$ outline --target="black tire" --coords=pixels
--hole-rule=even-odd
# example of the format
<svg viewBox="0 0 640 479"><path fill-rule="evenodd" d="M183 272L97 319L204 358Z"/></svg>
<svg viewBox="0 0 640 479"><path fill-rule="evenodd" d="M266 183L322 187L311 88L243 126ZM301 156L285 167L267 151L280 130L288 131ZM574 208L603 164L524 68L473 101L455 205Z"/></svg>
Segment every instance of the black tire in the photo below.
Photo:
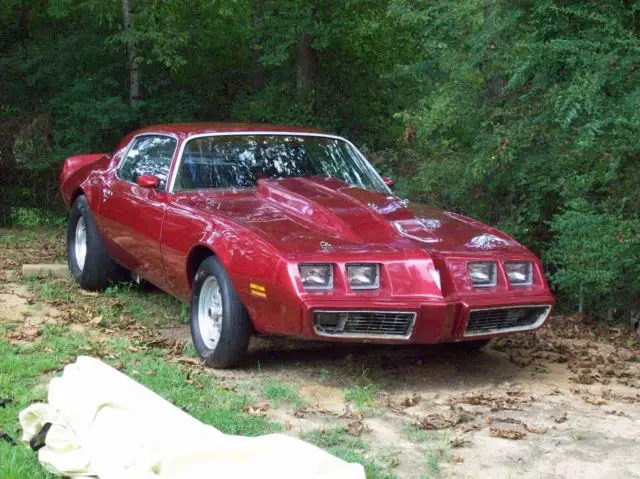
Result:
<svg viewBox="0 0 640 479"><path fill-rule="evenodd" d="M463 341L455 343L452 343L452 347L453 346L460 351L471 353L478 351L486 346L492 339L480 339L482 340L477 340Z"/></svg>
<svg viewBox="0 0 640 479"><path fill-rule="evenodd" d="M190 317L190 325L192 338L195 349L208 367L217 368L229 368L238 364L245 356L253 329L251 321L246 310L240 301L236 291L226 271L220 262L215 256L211 256L202 262L193 281ZM220 335L218 340L212 348L206 344L201 331L199 320L199 309L201 292L207 279L214 277L219 288L222 307L222 312L220 322Z"/></svg>
<svg viewBox="0 0 640 479"><path fill-rule="evenodd" d="M109 255L104 247L85 196L81 195L77 197L73 204L68 221L67 234L67 258L69 268L74 278L84 290L104 290L110 282L122 280L125 276L124 271ZM76 256L76 235L78 222L82 219L84 221L86 236L86 251L84 265L81 267Z"/></svg>

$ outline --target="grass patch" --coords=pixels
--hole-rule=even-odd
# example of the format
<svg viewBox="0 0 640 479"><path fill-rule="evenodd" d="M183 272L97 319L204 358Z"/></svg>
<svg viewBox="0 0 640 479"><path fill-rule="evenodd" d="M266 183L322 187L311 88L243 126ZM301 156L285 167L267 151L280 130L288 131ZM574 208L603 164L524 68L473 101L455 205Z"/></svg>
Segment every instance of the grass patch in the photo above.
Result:
<svg viewBox="0 0 640 479"><path fill-rule="evenodd" d="M367 479L393 479L397 476L384 467L374 458L370 457L368 445L360 438L347 434L343 428L325 429L315 430L303 435L303 439L317 446L327 450L331 453L349 462L356 462L362 464L365 469Z"/></svg>
<svg viewBox="0 0 640 479"><path fill-rule="evenodd" d="M132 320L148 327L156 327L177 322L185 324L188 320L188 306L171 296L149 285L145 286L132 283L117 283L110 286L102 293L98 294L85 292L71 279L40 279L30 278L24 280L32 292L40 298L47 301L63 301L73 308L76 315L86 315L86 321L100 319L91 324L114 325Z"/></svg>
<svg viewBox="0 0 640 479"><path fill-rule="evenodd" d="M437 439L436 434L432 431L425 430L418 427L414 425L407 425L409 424L403 426L402 431L407 439L411 442L415 444L423 444L432 442Z"/></svg>
<svg viewBox="0 0 640 479"><path fill-rule="evenodd" d="M451 439L448 431L429 431L421 429L413 425L405 425L402 430L406 438L413 443L426 446L425 455L426 468L433 474L438 474L441 470L441 464L450 460L451 443Z"/></svg>
<svg viewBox="0 0 640 479"><path fill-rule="evenodd" d="M62 263L66 261L66 235L64 227L60 226L47 226L42 227L23 229L16 228L12 229L0 228L0 244L11 247L12 249L12 259L20 263L29 262L33 263L46 261L51 262Z"/></svg>
<svg viewBox="0 0 640 479"><path fill-rule="evenodd" d="M25 447L11 447L5 443L0 443L0 477L4 479L52 479L58 477L45 471L39 463L35 454L29 449Z"/></svg>
<svg viewBox="0 0 640 479"><path fill-rule="evenodd" d="M122 371L200 420L226 433L253 436L281 430L279 425L261 417L248 416L242 409L251 401L246 396L228 391L221 387L213 375L205 373L189 372L181 366L165 360L161 350L138 351L139 345L122 337L113 338L106 343L93 343L84 335L72 332L68 327L46 326L43 330L42 341L22 346L12 345L0 334L0 397L13 399L6 408L0 409L0 428L17 440L21 436L17 419L18 412L32 403L46 400L48 380L65 365L75 360L77 354L88 349L88 354L109 357L105 361L113 365L117 363L122 367ZM34 454L24 447L11 448L7 443L0 442L0 478L50 478L40 468Z"/></svg>
<svg viewBox="0 0 640 479"><path fill-rule="evenodd" d="M359 409L363 409L367 407L372 407L376 405L376 402L374 397L380 388L368 378L366 369L363 372L357 380L355 386L346 389L344 393L344 397L347 402L352 403Z"/></svg>
<svg viewBox="0 0 640 479"><path fill-rule="evenodd" d="M303 402L298 392L294 387L276 380L268 380L265 385L264 393L267 398L272 404L277 405L287 404L297 408L303 407Z"/></svg>

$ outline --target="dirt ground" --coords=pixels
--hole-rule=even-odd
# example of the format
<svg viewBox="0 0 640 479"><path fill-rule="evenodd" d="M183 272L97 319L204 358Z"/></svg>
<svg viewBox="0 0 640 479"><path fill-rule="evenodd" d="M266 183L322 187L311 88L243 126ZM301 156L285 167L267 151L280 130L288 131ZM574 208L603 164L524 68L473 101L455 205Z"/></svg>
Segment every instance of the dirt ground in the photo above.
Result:
<svg viewBox="0 0 640 479"><path fill-rule="evenodd" d="M289 435L339 427L367 442L378 457L384 457L399 478L451 477L464 478L640 478L640 349L625 334L612 330L591 328L569 318L554 318L544 330L496 341L484 350L470 354L447 347L395 347L363 345L350 346L272 338L253 338L245 364L232 371L210 371L229 387L261 393L260 385L272 380L295 387L304 403L265 407L257 399L256 410L281 423ZM36 341L37 324L54 321L60 311L51 303L35 307L33 297L16 274L21 257L5 254L0 274L0 316L1 320L24 323L16 330L14 341ZM190 340L186 325L164 328L160 334L177 351ZM347 390L361 392L365 405L344 398Z"/></svg>
<svg viewBox="0 0 640 479"><path fill-rule="evenodd" d="M583 339L581 329L556 320L553 328L496 344L474 354L461 353L446 347L416 347L346 346L279 339L256 338L252 343L246 366L233 372L211 371L226 381L243 383L266 378L293 383L309 406L303 409L279 408L267 413L290 425L290 432L296 434L324 426L354 427L353 407L344 401L344 391L366 377L367 383L376 385L375 406L364 411L362 436L377 449L395 456L397 477L430 477L425 458L441 455L440 476L456 478L640 478L640 354L615 345L615 339ZM434 431L433 436L421 444L412 439L407 430ZM188 340L188 329L182 327L170 329L163 334Z"/></svg>

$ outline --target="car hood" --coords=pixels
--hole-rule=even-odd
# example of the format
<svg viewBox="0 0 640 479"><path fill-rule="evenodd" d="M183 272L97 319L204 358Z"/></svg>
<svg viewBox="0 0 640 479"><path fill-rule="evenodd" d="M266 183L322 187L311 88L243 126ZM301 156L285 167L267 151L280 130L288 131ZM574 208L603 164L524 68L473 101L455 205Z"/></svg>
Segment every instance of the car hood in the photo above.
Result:
<svg viewBox="0 0 640 479"><path fill-rule="evenodd" d="M471 253L496 252L522 254L528 250L503 233L480 222L460 215L419 204L408 204L394 196L354 187L334 178L293 178L278 180L259 180L256 189L230 192L202 191L178 194L176 201L186 203L204 212L213 213L254 231L282 251L293 254L304 254L328 249L374 252L409 251L418 248L423 250L466 254Z"/></svg>

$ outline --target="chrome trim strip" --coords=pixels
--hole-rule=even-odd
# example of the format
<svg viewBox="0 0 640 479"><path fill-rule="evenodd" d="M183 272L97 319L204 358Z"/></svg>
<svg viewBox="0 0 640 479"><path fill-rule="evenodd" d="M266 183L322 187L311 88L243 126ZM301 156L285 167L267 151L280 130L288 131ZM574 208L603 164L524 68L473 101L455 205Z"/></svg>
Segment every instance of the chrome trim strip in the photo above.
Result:
<svg viewBox="0 0 640 479"><path fill-rule="evenodd" d="M544 304L540 304L536 305L520 305L486 308L479 308L471 309L467 317L467 323L465 328L464 337L484 336L499 333L521 332L535 329L541 326L547 319L549 317L552 305ZM517 309L540 308L542 307L547 308L534 323L530 325L507 328L501 328L475 333L468 333L467 330L471 313L475 311L488 311L504 309Z"/></svg>
<svg viewBox="0 0 640 479"><path fill-rule="evenodd" d="M322 337L337 338L362 339L403 339L405 340L410 338L413 332L415 325L417 314L416 312L387 310L312 310L312 323L314 331L317 335ZM409 331L408 331L407 335L402 336L398 335L378 334L339 333L335 334L328 334L317 330L315 324L315 313L369 313L406 314L411 315Z"/></svg>
<svg viewBox="0 0 640 479"><path fill-rule="evenodd" d="M352 142L342 137L335 135L321 133L282 131L265 131L259 130L249 131L234 131L216 132L196 134L191 135L185 138L180 145L175 167L171 173L171 177L166 192L174 193L176 177L182 160L184 149L190 140L198 138L222 136L252 136L256 135L269 136L303 136L327 138L339 140L343 141L353 149L356 154L364 164L364 165L379 181L382 187L386 189L388 194L393 195L392 191L386 185L381 176L366 158L355 146Z"/></svg>

